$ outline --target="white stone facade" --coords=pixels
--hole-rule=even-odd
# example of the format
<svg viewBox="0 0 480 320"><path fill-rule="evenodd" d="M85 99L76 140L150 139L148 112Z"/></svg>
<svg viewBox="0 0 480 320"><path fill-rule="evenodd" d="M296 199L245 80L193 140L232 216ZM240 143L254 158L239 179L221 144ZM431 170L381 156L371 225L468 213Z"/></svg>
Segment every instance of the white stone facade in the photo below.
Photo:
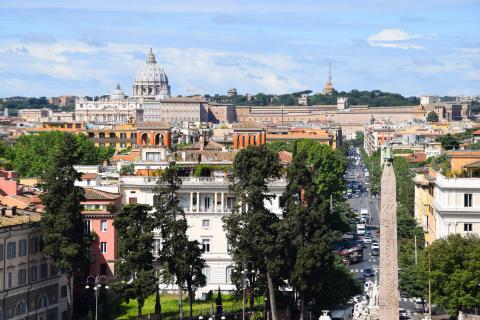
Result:
<svg viewBox="0 0 480 320"><path fill-rule="evenodd" d="M173 124L180 124L183 122L204 122L208 121L208 109L207 102L201 98L166 98L162 100L146 101L143 104L143 121L150 122L148 121L159 122L165 122Z"/></svg>
<svg viewBox="0 0 480 320"><path fill-rule="evenodd" d="M480 178L447 178L441 174L437 174L433 195L433 202L432 206L434 211L435 225L435 239L445 238L450 234L469 234L474 233L480 236Z"/></svg>
<svg viewBox="0 0 480 320"><path fill-rule="evenodd" d="M181 205L185 212L187 221L189 226L188 235L191 240L196 240L203 244L206 251L203 257L208 267L203 271L207 278L207 286L200 289L199 294L220 288L224 290L233 290L234 286L230 280L230 275L234 265L229 252L227 240L223 226L222 217L232 213L233 199L229 189L230 183L226 177L214 177L210 178L198 177L182 177L183 183L178 195ZM135 176L123 176L120 181L121 191L124 203L139 203L153 205L154 189L156 185L156 180L152 178ZM286 186L286 181L278 180L269 185L269 191L277 197L270 202L266 203L267 208L279 216L282 212L279 200ZM160 242L159 236L156 232L155 237L156 243L155 247L159 248Z"/></svg>

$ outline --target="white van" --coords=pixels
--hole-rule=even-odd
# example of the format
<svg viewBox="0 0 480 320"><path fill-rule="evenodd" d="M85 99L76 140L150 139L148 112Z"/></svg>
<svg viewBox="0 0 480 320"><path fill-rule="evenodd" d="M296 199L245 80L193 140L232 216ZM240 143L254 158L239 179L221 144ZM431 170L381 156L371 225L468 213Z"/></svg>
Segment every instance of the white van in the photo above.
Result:
<svg viewBox="0 0 480 320"><path fill-rule="evenodd" d="M365 224L357 224L357 234L361 236L364 236L365 234Z"/></svg>
<svg viewBox="0 0 480 320"><path fill-rule="evenodd" d="M368 220L369 218L369 213L368 209L361 209L360 212L360 216L361 220L362 218Z"/></svg>

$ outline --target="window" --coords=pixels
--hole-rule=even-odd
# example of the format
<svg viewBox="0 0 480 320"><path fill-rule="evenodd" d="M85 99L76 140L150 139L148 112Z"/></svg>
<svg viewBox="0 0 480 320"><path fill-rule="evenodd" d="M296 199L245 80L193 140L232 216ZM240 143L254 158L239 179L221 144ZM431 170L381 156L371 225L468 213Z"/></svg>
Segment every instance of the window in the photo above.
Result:
<svg viewBox="0 0 480 320"><path fill-rule="evenodd" d="M464 226L464 232L472 232L473 230L473 225L470 223L465 223Z"/></svg>
<svg viewBox="0 0 480 320"><path fill-rule="evenodd" d="M8 277L7 282L8 282L7 286L10 290L13 286L13 272L11 271L8 272Z"/></svg>
<svg viewBox="0 0 480 320"><path fill-rule="evenodd" d="M18 270L18 284L19 286L27 284L26 283L26 269L24 268L22 268Z"/></svg>
<svg viewBox="0 0 480 320"><path fill-rule="evenodd" d="M232 251L232 246L230 242L228 240L227 243L227 254L231 255Z"/></svg>
<svg viewBox="0 0 480 320"><path fill-rule="evenodd" d="M85 220L84 223L85 224L84 227L84 233L86 234L90 234L91 230L91 220Z"/></svg>
<svg viewBox="0 0 480 320"><path fill-rule="evenodd" d="M12 259L16 257L16 242L8 242L7 245L7 259Z"/></svg>
<svg viewBox="0 0 480 320"><path fill-rule="evenodd" d="M30 254L34 254L38 252L38 238L36 237L32 237L30 240Z"/></svg>
<svg viewBox="0 0 480 320"><path fill-rule="evenodd" d="M202 246L205 253L210 252L210 239L202 239Z"/></svg>
<svg viewBox="0 0 480 320"><path fill-rule="evenodd" d="M101 232L106 232L107 230L107 221L105 220L101 220L100 225Z"/></svg>
<svg viewBox="0 0 480 320"><path fill-rule="evenodd" d="M48 276L48 263L42 263L40 267L40 279L46 279Z"/></svg>
<svg viewBox="0 0 480 320"><path fill-rule="evenodd" d="M121 143L121 148L124 149L126 148L126 144L125 143Z"/></svg>
<svg viewBox="0 0 480 320"><path fill-rule="evenodd" d="M147 152L146 155L146 160L149 161L158 161L156 162L160 161L160 153L156 152Z"/></svg>
<svg viewBox="0 0 480 320"><path fill-rule="evenodd" d="M19 241L19 257L26 256L27 252L27 240L25 239L23 239Z"/></svg>
<svg viewBox="0 0 480 320"><path fill-rule="evenodd" d="M17 306L15 310L15 315L17 316L25 314L27 311L27 303L25 301L21 301Z"/></svg>
<svg viewBox="0 0 480 320"><path fill-rule="evenodd" d="M57 271L54 265L55 264L50 264L50 276L54 276L57 275Z"/></svg>
<svg viewBox="0 0 480 320"><path fill-rule="evenodd" d="M205 228L209 228L210 224L210 220L202 220L202 227Z"/></svg>
<svg viewBox="0 0 480 320"><path fill-rule="evenodd" d="M30 272L29 276L30 282L34 282L37 281L38 269L39 268L35 265L31 266L30 267Z"/></svg>
<svg viewBox="0 0 480 320"><path fill-rule="evenodd" d="M61 297L64 298L67 296L67 287L66 285L62 285L61 288Z"/></svg>
<svg viewBox="0 0 480 320"><path fill-rule="evenodd" d="M38 301L37 306L38 309L40 309L48 307L48 297L46 295L42 295L44 296L39 297L37 301Z"/></svg>
<svg viewBox="0 0 480 320"><path fill-rule="evenodd" d="M227 284L231 284L232 283L231 278L232 273L234 269L234 268L230 266L226 268L226 282Z"/></svg>
<svg viewBox="0 0 480 320"><path fill-rule="evenodd" d="M464 194L464 207L472 207L472 194Z"/></svg>
<svg viewBox="0 0 480 320"><path fill-rule="evenodd" d="M206 266L206 267L202 269L202 274L206 275L205 276L205 279L208 284L210 281L210 267Z"/></svg>
<svg viewBox="0 0 480 320"><path fill-rule="evenodd" d="M131 197L128 199L128 203L131 204L137 204L137 198L135 197Z"/></svg>
<svg viewBox="0 0 480 320"><path fill-rule="evenodd" d="M101 241L100 246L101 253L107 253L107 242L102 242Z"/></svg>
<svg viewBox="0 0 480 320"><path fill-rule="evenodd" d="M227 209L230 209L230 211L233 207L233 199L235 198L231 197L227 197L226 199Z"/></svg>
<svg viewBox="0 0 480 320"><path fill-rule="evenodd" d="M210 197L205 197L204 200L204 208L206 211L210 209L210 204L211 203L210 199L211 201Z"/></svg>
<svg viewBox="0 0 480 320"><path fill-rule="evenodd" d="M3 261L4 255L4 249L3 244L0 244L0 261Z"/></svg>

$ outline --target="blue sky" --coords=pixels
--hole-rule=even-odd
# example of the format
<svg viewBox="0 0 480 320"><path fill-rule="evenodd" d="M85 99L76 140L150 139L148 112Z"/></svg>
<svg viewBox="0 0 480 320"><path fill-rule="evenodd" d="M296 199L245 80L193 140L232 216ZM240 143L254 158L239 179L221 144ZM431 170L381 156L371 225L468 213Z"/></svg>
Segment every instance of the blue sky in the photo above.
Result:
<svg viewBox="0 0 480 320"><path fill-rule="evenodd" d="M408 0L396 1L374 0L291 1L271 0L218 1L108 0L0 0L0 97L17 95L34 96L52 96L65 94L100 95L112 90L118 81L129 95L134 76L151 46L169 78L173 95L224 93L233 86L241 93L283 93L307 89L321 92L328 75L328 60L332 61L333 81L337 90L368 90L377 89L410 95L433 94L445 95L462 94L469 95L480 94L480 0Z"/></svg>

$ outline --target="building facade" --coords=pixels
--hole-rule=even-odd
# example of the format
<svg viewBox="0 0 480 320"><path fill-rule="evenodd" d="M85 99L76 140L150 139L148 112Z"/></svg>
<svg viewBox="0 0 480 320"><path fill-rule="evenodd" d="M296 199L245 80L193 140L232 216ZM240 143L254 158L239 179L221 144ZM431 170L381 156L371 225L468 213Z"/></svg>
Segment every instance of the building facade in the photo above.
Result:
<svg viewBox="0 0 480 320"><path fill-rule="evenodd" d="M97 275L104 275L111 277L115 277L115 264L118 258L118 236L113 224L116 213L110 211L112 207L119 209L121 202L121 195L91 188L85 188L85 200L82 204L84 208L82 212L85 218L85 233L94 234L94 239L91 244L90 252L94 260L91 265L90 270L91 274Z"/></svg>
<svg viewBox="0 0 480 320"><path fill-rule="evenodd" d="M68 319L67 302L67 278L57 273L52 265L52 261L40 251L40 245L42 233L40 223L41 215L31 211L2 207L1 211L0 234L0 319L36 319L47 320Z"/></svg>
<svg viewBox="0 0 480 320"><path fill-rule="evenodd" d="M208 102L201 97L172 97L170 98L165 98L161 100L154 100L146 101L142 104L143 112L143 121L147 122L158 121L168 122L172 124L180 124L183 122L208 122Z"/></svg>
<svg viewBox="0 0 480 320"><path fill-rule="evenodd" d="M198 240L205 250L203 257L207 265L203 271L206 277L207 283L206 287L199 289L199 293L206 293L210 290L214 291L219 288L230 291L235 289L230 277L235 266L233 262L223 226L222 217L231 213L234 203L234 199L230 189L230 180L220 171L217 176L207 177L188 177L182 178L182 186L178 193L179 202L185 213L189 228L188 235L190 240ZM120 181L121 191L125 204L139 203L153 205L154 190L157 180L153 177L131 176L122 176ZM272 201L266 203L266 207L276 214L281 216L280 198L286 186L286 180L273 181L269 186L269 192L275 196ZM161 242L160 235L156 231L155 238L154 253L159 251Z"/></svg>

